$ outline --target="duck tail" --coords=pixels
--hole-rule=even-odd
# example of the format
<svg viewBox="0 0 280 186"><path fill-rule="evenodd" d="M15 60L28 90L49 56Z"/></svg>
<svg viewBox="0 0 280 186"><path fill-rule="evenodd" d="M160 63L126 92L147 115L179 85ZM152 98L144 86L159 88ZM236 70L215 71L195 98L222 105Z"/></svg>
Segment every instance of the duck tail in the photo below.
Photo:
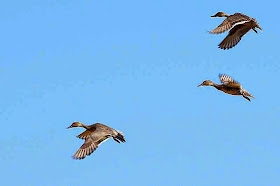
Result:
<svg viewBox="0 0 280 186"><path fill-rule="evenodd" d="M117 142L120 143L120 141L124 143L125 142L126 142L125 138L122 132L118 131L116 131L117 133L117 135L112 138Z"/></svg>

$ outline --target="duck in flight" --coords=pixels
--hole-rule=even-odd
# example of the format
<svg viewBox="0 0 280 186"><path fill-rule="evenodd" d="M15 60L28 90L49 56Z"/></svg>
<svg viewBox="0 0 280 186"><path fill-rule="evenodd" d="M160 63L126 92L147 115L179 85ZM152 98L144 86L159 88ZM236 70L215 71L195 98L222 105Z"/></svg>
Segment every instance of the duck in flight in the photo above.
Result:
<svg viewBox="0 0 280 186"><path fill-rule="evenodd" d="M70 126L66 129L76 127L82 127L86 129L84 132L77 136L78 138L83 139L85 140L84 144L81 146L73 156L74 159L83 159L87 156L88 156L97 149L98 146L105 141L112 137L115 141L119 143L121 142L125 142L125 140L124 136L121 132L100 123L96 123L88 126L79 122L75 122Z"/></svg>
<svg viewBox="0 0 280 186"><path fill-rule="evenodd" d="M204 80L202 84L198 85L198 87L203 86L212 86L219 90L224 92L228 94L235 95L241 95L246 99L249 101L250 101L250 97L254 98L249 92L242 88L241 84L234 80L229 76L224 74L220 74L219 77L222 84L216 84L209 80Z"/></svg>
<svg viewBox="0 0 280 186"><path fill-rule="evenodd" d="M218 46L222 49L229 49L233 47L238 44L238 43L244 35L250 31L251 29L257 33L258 33L256 29L257 28L261 30L262 30L258 23L255 19L241 13L236 13L232 15L229 15L223 12L219 12L212 16L210 17L226 17L226 18L218 27L211 31L209 32L212 34L219 34L224 32L230 29L230 30L227 36Z"/></svg>

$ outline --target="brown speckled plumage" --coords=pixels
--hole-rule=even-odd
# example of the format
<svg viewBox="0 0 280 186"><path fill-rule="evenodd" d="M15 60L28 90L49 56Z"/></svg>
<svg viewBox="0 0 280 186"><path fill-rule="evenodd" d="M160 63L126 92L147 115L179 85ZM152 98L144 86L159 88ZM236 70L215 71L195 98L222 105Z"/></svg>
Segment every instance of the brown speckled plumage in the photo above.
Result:
<svg viewBox="0 0 280 186"><path fill-rule="evenodd" d="M243 88L242 87L239 83L231 78L231 77L224 74L220 74L219 77L222 84L216 84L209 80L205 80L202 84L198 85L198 87L201 86L214 86L215 88L228 94L235 95L241 95L246 99L249 101L250 101L249 97L255 98L250 94L250 93Z"/></svg>
<svg viewBox="0 0 280 186"><path fill-rule="evenodd" d="M226 38L219 44L219 48L224 49L229 49L233 47L238 44L242 37L252 29L257 33L256 28L262 29L254 18L251 18L241 13L236 13L232 15L229 15L222 12L219 12L214 15L210 17L226 17L226 18L218 27L211 31L209 32L212 34L219 34L231 29L228 34Z"/></svg>
<svg viewBox="0 0 280 186"><path fill-rule="evenodd" d="M75 122L70 126L66 128L78 127L82 127L86 129L87 130L77 136L78 138L83 139L85 140L84 144L81 146L73 156L74 159L83 159L87 156L88 156L97 149L98 146L103 142L112 137L115 141L119 143L121 142L125 142L125 140L124 135L119 131L114 130L116 129L110 128L110 127L100 123L96 123L89 126L83 124L79 122Z"/></svg>

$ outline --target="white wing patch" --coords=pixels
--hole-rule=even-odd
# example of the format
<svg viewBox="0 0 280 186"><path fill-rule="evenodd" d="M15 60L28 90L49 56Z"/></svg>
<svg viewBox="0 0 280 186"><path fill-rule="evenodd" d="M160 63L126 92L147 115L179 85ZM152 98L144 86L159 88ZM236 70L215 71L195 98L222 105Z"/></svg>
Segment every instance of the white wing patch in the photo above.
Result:
<svg viewBox="0 0 280 186"><path fill-rule="evenodd" d="M232 28L238 25L246 23L246 22L250 22L250 20L244 20L246 21L241 21L236 23L232 25Z"/></svg>

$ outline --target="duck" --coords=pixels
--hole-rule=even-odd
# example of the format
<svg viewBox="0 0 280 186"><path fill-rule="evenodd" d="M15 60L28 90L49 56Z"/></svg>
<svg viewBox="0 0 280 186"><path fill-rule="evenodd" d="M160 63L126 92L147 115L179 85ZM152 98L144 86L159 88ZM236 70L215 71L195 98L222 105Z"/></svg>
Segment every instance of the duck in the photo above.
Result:
<svg viewBox="0 0 280 186"><path fill-rule="evenodd" d="M218 27L211 31L209 32L212 34L220 34L230 29L229 33L228 34L224 40L218 45L219 48L224 50L232 48L237 45L243 36L248 33L251 29L255 32L258 33L256 29L257 28L262 31L263 30L259 25L256 19L250 17L244 14L240 13L236 13L232 15L229 15L223 12L219 12L214 15L210 16L213 17L226 17L226 18Z"/></svg>
<svg viewBox="0 0 280 186"><path fill-rule="evenodd" d="M204 81L199 85L196 87L205 86L212 86L219 90L224 92L225 93L233 95L241 95L246 99L249 101L251 101L249 97L256 99L255 98L254 96L253 96L241 86L242 85L229 76L225 74L219 74L219 78L222 84L217 84L209 80L206 80Z"/></svg>
<svg viewBox="0 0 280 186"><path fill-rule="evenodd" d="M87 156L91 155L98 147L99 145L107 140L112 137L115 141L119 143L122 142L126 142L125 138L122 132L116 130L104 124L100 123L95 123L91 125L86 125L80 122L73 122L70 126L65 129L67 129L75 127L82 127L86 129L85 131L77 136L79 138L85 140L83 144L72 157L74 159L83 159Z"/></svg>

